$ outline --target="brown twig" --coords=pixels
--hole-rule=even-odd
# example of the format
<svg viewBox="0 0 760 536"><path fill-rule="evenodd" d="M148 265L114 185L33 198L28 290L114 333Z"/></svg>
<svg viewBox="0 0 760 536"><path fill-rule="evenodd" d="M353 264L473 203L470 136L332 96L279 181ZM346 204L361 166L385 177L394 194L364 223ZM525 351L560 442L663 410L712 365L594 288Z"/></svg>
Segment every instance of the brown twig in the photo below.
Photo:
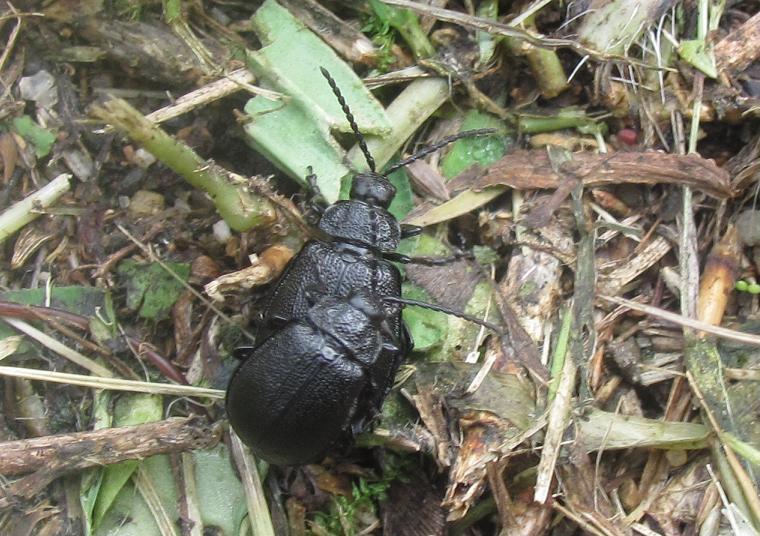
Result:
<svg viewBox="0 0 760 536"><path fill-rule="evenodd" d="M113 428L0 443L0 473L4 476L33 473L6 486L1 492L5 495L0 498L0 509L12 506L15 499L30 499L40 492L51 482L62 475L92 467L112 464L132 459L142 459L154 455L209 447L216 443L221 435L221 428L197 417L184 418L173 418L154 423L118 428Z"/></svg>
<svg viewBox="0 0 760 536"><path fill-rule="evenodd" d="M716 45L714 50L715 58L719 71L724 71L733 76L743 71L760 56L760 12L746 21L738 28L729 34Z"/></svg>
<svg viewBox="0 0 760 536"><path fill-rule="evenodd" d="M584 188L615 184L679 184L693 187L721 200L733 196L728 173L713 162L695 154L679 155L651 151L642 153L620 152L609 155L599 155L591 153L575 153L570 161L565 162L557 172L553 169L547 152L533 149L513 152L490 166L484 176L472 184L462 185L478 190L490 186L503 185L522 190L545 189L556 189L566 181L565 174L581 178ZM448 188L453 191L458 185L455 179Z"/></svg>

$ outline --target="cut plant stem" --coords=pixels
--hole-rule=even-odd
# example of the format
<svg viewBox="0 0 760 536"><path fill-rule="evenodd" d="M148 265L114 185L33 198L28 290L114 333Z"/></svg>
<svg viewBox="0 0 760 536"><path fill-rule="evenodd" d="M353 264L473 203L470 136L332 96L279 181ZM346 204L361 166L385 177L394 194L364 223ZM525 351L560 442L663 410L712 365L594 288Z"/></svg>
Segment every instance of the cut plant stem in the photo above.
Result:
<svg viewBox="0 0 760 536"><path fill-rule="evenodd" d="M556 51L552 50L539 48L523 40L512 38L506 38L506 44L515 55L522 56L526 58L543 98L554 98L568 88L568 78L561 63ZM525 21L526 30L536 33L537 31L532 16Z"/></svg>
<svg viewBox="0 0 760 536"><path fill-rule="evenodd" d="M71 174L61 174L46 185L4 211L0 216L0 245L6 239L24 226L40 216L40 212L34 209L46 208L51 205L66 192L70 189Z"/></svg>
<svg viewBox="0 0 760 536"><path fill-rule="evenodd" d="M701 321L716 325L721 324L726 306L735 284L739 268L738 263L741 252L741 246L736 228L731 224L722 238L713 248L706 260L704 270L701 277L697 305L697 318Z"/></svg>
<svg viewBox="0 0 760 536"><path fill-rule="evenodd" d="M248 191L246 179L202 158L190 148L177 140L152 123L125 101L120 99L114 99L93 108L93 114L137 142L195 187L204 191L210 196L219 212L231 228L237 231L243 231L273 223L276 219L274 207L268 200L253 195Z"/></svg>

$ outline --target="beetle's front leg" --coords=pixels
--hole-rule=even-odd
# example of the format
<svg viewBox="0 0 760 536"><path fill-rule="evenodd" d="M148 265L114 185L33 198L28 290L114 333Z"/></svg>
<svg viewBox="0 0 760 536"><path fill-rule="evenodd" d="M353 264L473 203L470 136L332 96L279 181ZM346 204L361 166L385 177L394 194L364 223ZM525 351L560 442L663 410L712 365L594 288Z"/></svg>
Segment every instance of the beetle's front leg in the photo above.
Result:
<svg viewBox="0 0 760 536"><path fill-rule="evenodd" d="M307 170L308 173L305 179L307 183L310 195L307 203L310 209L320 215L321 215L329 204L323 195L317 183L317 176L313 171L312 167L308 165Z"/></svg>
<svg viewBox="0 0 760 536"><path fill-rule="evenodd" d="M382 254L386 260L407 264L417 264L427 266L440 266L454 262L463 259L472 259L473 257L471 253L465 252L457 252L450 256L446 257L412 257L395 252L386 252Z"/></svg>
<svg viewBox="0 0 760 536"><path fill-rule="evenodd" d="M401 224L401 239L411 238L420 235L422 232L423 228L419 226L415 225L407 224Z"/></svg>

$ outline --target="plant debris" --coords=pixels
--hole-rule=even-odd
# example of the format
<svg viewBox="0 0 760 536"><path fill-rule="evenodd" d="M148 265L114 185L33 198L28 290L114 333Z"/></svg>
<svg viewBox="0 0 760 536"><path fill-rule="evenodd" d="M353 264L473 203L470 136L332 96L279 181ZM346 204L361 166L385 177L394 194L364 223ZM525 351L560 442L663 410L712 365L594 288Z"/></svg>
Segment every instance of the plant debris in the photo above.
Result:
<svg viewBox="0 0 760 536"><path fill-rule="evenodd" d="M369 535L760 534L760 212L757 206L760 188L760 18L756 3L699 1L469 2L267 0L259 2L119 2L53 0L39 4L9 2L1 8L0 205L0 375L0 534L347 536ZM355 445L336 445L327 458L302 467L274 467L255 459L226 425L224 394L240 348L254 344L268 291L305 242L318 235L310 172L326 202L347 197L350 176L367 169L343 110L319 72L322 66L334 76L375 160L398 191L389 210L398 221L424 226L424 234L402 241L400 254L450 259L439 266L402 265L405 299L430 301L500 327L497 333L458 317L408 306L403 317L415 342L378 417L357 433ZM487 129L404 167L391 164L465 130Z"/></svg>

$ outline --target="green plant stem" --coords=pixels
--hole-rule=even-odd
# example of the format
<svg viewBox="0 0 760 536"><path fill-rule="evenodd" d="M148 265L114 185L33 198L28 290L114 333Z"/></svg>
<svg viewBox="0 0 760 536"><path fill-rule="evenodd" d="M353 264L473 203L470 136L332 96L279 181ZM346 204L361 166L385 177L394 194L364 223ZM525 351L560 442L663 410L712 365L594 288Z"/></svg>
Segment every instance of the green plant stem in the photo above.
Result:
<svg viewBox="0 0 760 536"><path fill-rule="evenodd" d="M246 179L204 159L184 144L180 142L149 121L144 116L125 101L120 99L114 99L93 108L93 114L129 137L142 146L195 187L201 189L210 196L220 214L232 229L242 231L273 223L276 219L274 207L268 200L254 196L247 189Z"/></svg>
<svg viewBox="0 0 760 536"><path fill-rule="evenodd" d="M749 519L751 510L740 485L737 481L733 470L720 444L716 441L712 441L709 445L714 464L720 477L720 483L729 499L743 515Z"/></svg>
<svg viewBox="0 0 760 536"><path fill-rule="evenodd" d="M506 38L505 40L510 50L515 54L526 58L543 97L548 98L555 97L568 88L567 76L560 60L555 50L539 48L525 41L514 38ZM524 22L525 28L530 32L538 33L532 17L528 17Z"/></svg>
<svg viewBox="0 0 760 536"><path fill-rule="evenodd" d="M564 362L567 357L568 347L572 322L572 308L568 307L562 311L562 324L557 339L551 366L551 380L549 386L548 397L548 402L551 403L556 395L560 375L564 366Z"/></svg>
<svg viewBox="0 0 760 536"><path fill-rule="evenodd" d="M537 48L529 45L525 54L542 94L545 98L551 98L556 96L568 88L567 77L556 51Z"/></svg>
<svg viewBox="0 0 760 536"><path fill-rule="evenodd" d="M583 110L569 108L562 110L558 113L552 116L519 115L518 120L518 128L521 133L528 134L534 134L589 125L589 124L597 122L587 116Z"/></svg>
<svg viewBox="0 0 760 536"><path fill-rule="evenodd" d="M431 57L435 54L435 50L420 25L418 16L411 11L407 9L392 7L386 5L377 0L370 0L370 4L376 15L381 21L395 29L409 46L412 50L416 58L426 58Z"/></svg>

